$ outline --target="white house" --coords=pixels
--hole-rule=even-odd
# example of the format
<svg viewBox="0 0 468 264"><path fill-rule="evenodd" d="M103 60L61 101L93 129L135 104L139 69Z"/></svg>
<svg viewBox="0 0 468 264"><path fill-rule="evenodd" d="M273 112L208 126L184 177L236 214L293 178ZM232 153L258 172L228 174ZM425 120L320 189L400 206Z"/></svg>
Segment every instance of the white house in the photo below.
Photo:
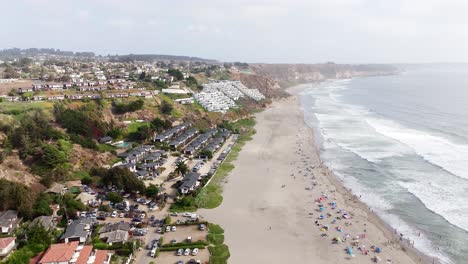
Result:
<svg viewBox="0 0 468 264"><path fill-rule="evenodd" d="M0 238L0 256L6 256L12 251L15 246L15 237L6 237L4 238Z"/></svg>

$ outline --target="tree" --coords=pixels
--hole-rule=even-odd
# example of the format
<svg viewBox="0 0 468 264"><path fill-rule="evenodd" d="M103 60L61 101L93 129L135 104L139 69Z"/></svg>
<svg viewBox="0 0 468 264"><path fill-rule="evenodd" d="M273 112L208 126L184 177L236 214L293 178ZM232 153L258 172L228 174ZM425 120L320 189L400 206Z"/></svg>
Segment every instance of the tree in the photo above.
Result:
<svg viewBox="0 0 468 264"><path fill-rule="evenodd" d="M146 76L146 72L142 72L139 76L139 80L144 80Z"/></svg>
<svg viewBox="0 0 468 264"><path fill-rule="evenodd" d="M180 161L176 163L176 167L174 172L178 174L178 175L182 175L183 176L188 173L189 169L186 163L181 161Z"/></svg>
<svg viewBox="0 0 468 264"><path fill-rule="evenodd" d="M52 209L50 208L50 204L52 204L54 199L53 198L50 194L42 193L38 198L35 203L33 207L33 212L34 216L48 215L52 215Z"/></svg>
<svg viewBox="0 0 468 264"><path fill-rule="evenodd" d="M104 184L109 185L113 185L120 189L122 189L128 192L138 192L142 193L145 189L145 186L143 182L135 177L134 173L126 168L122 167L113 167L107 171L105 175L102 180Z"/></svg>
<svg viewBox="0 0 468 264"><path fill-rule="evenodd" d="M160 109L161 113L167 115L171 114L172 110L173 110L173 106L168 102L165 100L163 100L161 104Z"/></svg>
<svg viewBox="0 0 468 264"><path fill-rule="evenodd" d="M198 87L198 83L196 79L192 76L188 76L190 77L187 77L185 81L186 85L193 88L197 88Z"/></svg>
<svg viewBox="0 0 468 264"><path fill-rule="evenodd" d="M204 149L204 151L203 149L200 153L201 156L205 156L209 159L211 159L213 157L213 153L209 150Z"/></svg>
<svg viewBox="0 0 468 264"><path fill-rule="evenodd" d="M151 121L150 125L153 130L158 133L162 132L164 129L168 128L165 121L159 118L156 118Z"/></svg>
<svg viewBox="0 0 468 264"><path fill-rule="evenodd" d="M132 139L139 141L143 141L149 138L153 133L153 132L150 126L146 125L144 125L139 127L138 127L137 131L133 132L131 136Z"/></svg>
<svg viewBox="0 0 468 264"><path fill-rule="evenodd" d="M114 203L119 203L123 201L123 197L119 194L115 192L111 192L107 194L107 200L108 200L113 203L116 204Z"/></svg>
<svg viewBox="0 0 468 264"><path fill-rule="evenodd" d="M159 188L155 185L154 184L150 184L147 188L146 186L145 193L145 195L149 198L156 198L159 192Z"/></svg>
<svg viewBox="0 0 468 264"><path fill-rule="evenodd" d="M180 70L172 68L168 70L168 74L171 76L173 76L176 80L180 81L184 79L184 75L183 74Z"/></svg>
<svg viewBox="0 0 468 264"><path fill-rule="evenodd" d="M50 144L43 144L42 146L42 150L43 150L41 155L43 164L48 167L52 169L54 169L58 167L67 163L68 162L67 155L66 153L55 146Z"/></svg>

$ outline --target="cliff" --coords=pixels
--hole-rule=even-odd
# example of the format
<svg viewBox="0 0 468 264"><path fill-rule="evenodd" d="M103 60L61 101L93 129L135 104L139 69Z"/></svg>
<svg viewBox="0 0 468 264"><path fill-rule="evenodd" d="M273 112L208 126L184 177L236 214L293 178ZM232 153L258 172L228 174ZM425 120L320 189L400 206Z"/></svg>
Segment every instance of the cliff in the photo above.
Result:
<svg viewBox="0 0 468 264"><path fill-rule="evenodd" d="M356 77L361 76L368 76L389 75L398 73L398 69L392 65L376 64L355 65L328 63L322 64L252 64L251 69L255 74L275 81L282 89L297 84L323 81L329 79L339 79ZM276 90L276 85L270 89Z"/></svg>

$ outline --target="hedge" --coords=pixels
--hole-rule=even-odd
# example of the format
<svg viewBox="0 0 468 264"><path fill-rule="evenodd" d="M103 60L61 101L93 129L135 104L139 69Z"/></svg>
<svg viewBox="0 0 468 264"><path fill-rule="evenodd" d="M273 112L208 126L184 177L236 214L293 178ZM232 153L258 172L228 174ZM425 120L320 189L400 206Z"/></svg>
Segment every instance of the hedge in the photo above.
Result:
<svg viewBox="0 0 468 264"><path fill-rule="evenodd" d="M188 242L183 242L168 244L160 246L163 248L170 247L179 247L196 246L205 246L209 245L204 241L201 241L201 240L199 241L187 243Z"/></svg>
<svg viewBox="0 0 468 264"><path fill-rule="evenodd" d="M186 246L180 247L182 246L167 247L163 247L159 248L161 252L168 251L177 251L177 250L182 248L185 249L193 249L195 248L204 249L207 247L204 245L189 245L191 246Z"/></svg>

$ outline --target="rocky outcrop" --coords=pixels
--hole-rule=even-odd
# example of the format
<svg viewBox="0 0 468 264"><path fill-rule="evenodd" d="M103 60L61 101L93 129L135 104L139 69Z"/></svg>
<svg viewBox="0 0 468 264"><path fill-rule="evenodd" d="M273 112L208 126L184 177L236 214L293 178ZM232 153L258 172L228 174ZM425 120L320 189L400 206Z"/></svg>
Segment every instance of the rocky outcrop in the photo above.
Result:
<svg viewBox="0 0 468 264"><path fill-rule="evenodd" d="M256 74L248 74L241 73L237 74L233 74L232 79L241 81L246 87L253 89L257 89L264 95L268 98L278 98L285 97L288 95L277 81L269 77Z"/></svg>

